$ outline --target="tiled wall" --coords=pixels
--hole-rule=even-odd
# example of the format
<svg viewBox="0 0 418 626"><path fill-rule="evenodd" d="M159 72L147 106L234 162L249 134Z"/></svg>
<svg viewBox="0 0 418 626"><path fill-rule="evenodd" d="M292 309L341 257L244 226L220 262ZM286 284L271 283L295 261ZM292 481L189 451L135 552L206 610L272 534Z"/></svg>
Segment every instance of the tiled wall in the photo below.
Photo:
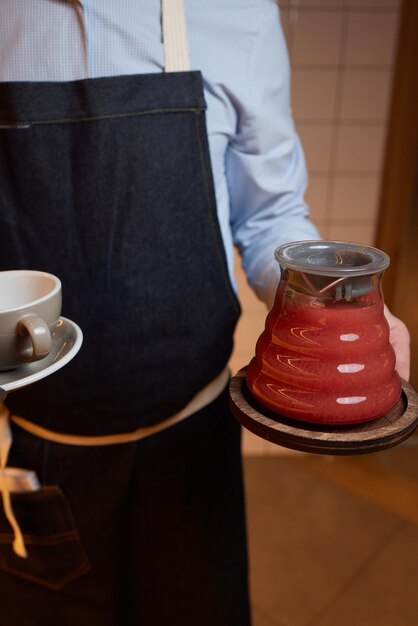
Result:
<svg viewBox="0 0 418 626"><path fill-rule="evenodd" d="M279 0L281 19L288 46L292 69L292 106L297 128L304 147L310 180L306 198L311 208L311 216L324 237L373 244L377 217L383 157L396 49L401 0ZM231 367L234 372L248 362L253 354L255 342L264 326L266 310L248 288L237 259L237 273L240 297L244 312L236 334L235 350L231 362ZM251 435L247 430L244 434L244 452L255 454L275 454L287 451Z"/></svg>

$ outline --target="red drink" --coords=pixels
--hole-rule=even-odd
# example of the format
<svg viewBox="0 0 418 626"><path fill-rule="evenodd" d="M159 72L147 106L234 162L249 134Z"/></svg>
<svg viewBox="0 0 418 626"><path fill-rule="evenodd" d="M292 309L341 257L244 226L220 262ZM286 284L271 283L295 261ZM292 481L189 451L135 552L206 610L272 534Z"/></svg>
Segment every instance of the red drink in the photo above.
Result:
<svg viewBox="0 0 418 626"><path fill-rule="evenodd" d="M383 301L380 288L380 276L369 277L366 292L347 301L343 298L337 300L328 293L323 298L302 291L300 277L294 273L285 271L277 291L275 303L266 320L265 330L258 340L255 355L247 370L247 383L252 394L265 406L285 416L307 422L331 424L348 424L371 420L384 414L397 403L401 392L401 381L395 370L395 354L389 342L389 328L383 313Z"/></svg>

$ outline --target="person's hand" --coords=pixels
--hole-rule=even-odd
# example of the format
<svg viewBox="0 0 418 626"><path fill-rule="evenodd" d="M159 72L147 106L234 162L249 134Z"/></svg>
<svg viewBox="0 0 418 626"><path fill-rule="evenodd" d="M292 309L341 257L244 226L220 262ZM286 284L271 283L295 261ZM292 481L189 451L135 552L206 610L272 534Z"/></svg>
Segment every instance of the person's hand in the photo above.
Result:
<svg viewBox="0 0 418 626"><path fill-rule="evenodd" d="M407 381L409 380L410 372L410 335L405 323L393 315L385 305L384 309L386 318L388 322L390 331L390 335L389 339L395 351L396 357L396 369L401 378Z"/></svg>

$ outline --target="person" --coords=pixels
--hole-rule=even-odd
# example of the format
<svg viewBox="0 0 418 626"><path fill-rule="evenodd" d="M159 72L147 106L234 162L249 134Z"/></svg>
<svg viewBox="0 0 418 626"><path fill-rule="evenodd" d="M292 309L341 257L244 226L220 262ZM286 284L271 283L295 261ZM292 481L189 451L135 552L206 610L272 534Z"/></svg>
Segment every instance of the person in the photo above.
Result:
<svg viewBox="0 0 418 626"><path fill-rule="evenodd" d="M72 624L109 626L150 625L246 626L250 624L246 538L239 427L229 413L226 368L240 310L233 273L233 246L238 246L250 285L270 305L279 279L273 249L286 241L319 238L303 198L307 180L304 158L289 107L289 62L274 0L184 0L163 0L18 0L3 0L0 6L0 233L0 268L35 268L59 275L63 285L63 314L83 328L84 344L76 358L60 371L6 398L13 438L8 465L35 470L42 485L40 490L11 496L26 543L28 558L21 558L11 550L12 534L3 515L0 519L0 599L4 626ZM399 320L389 317L404 377L408 366L407 332ZM112 445L88 444L105 437L115 438ZM25 418L24 429L12 420L15 415ZM30 424L42 427L43 436L32 433ZM69 433L75 441L63 443Z"/></svg>

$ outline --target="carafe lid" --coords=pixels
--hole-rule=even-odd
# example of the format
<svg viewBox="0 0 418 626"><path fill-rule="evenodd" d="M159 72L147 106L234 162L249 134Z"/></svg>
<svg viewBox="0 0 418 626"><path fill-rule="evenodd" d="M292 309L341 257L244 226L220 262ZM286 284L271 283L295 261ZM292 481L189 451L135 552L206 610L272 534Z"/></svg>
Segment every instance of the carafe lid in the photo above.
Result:
<svg viewBox="0 0 418 626"><path fill-rule="evenodd" d="M339 241L311 241L307 240L282 245L275 250L275 258L282 267L322 276L339 277L349 277L369 275L382 272L389 266L390 260L387 254L376 248L361 244Z"/></svg>

